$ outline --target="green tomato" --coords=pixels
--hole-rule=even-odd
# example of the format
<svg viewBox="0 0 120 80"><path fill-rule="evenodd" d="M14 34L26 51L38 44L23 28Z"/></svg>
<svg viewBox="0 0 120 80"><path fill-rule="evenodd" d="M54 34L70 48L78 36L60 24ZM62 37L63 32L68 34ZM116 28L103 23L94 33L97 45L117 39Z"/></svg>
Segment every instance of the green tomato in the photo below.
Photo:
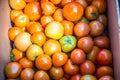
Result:
<svg viewBox="0 0 120 80"><path fill-rule="evenodd" d="M69 52L75 48L76 46L77 40L74 36L68 35L67 36L63 36L59 41L61 45L63 53L64 52Z"/></svg>
<svg viewBox="0 0 120 80"><path fill-rule="evenodd" d="M95 76L91 75L83 75L81 78L81 80L97 80L97 78Z"/></svg>

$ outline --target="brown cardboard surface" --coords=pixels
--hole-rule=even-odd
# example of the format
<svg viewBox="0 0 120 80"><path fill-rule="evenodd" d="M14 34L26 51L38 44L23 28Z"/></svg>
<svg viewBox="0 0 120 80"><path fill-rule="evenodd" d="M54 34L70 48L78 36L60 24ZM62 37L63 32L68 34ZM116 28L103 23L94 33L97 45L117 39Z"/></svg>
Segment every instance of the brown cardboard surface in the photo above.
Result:
<svg viewBox="0 0 120 80"><path fill-rule="evenodd" d="M8 4L8 0L0 0L0 80L4 80L4 66L8 63L10 59L9 58L10 50L11 50L10 46L10 42L8 38L8 30L11 26L11 24L9 16L10 9ZM115 80L119 80L120 78L120 36L118 30L118 18L117 13L115 0L107 0L108 2L108 21L109 31L109 35L111 43L111 49L113 53L113 60L114 58L113 62L114 66Z"/></svg>

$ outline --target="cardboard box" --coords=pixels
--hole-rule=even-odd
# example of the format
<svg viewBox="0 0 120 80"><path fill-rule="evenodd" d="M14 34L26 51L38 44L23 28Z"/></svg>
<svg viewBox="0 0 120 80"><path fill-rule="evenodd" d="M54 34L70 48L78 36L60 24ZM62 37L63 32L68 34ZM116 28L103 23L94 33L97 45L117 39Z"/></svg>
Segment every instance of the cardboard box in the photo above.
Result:
<svg viewBox="0 0 120 80"><path fill-rule="evenodd" d="M114 74L115 80L120 80L120 29L119 31L120 27L120 22L118 16L119 13L117 8L118 4L117 6L117 1L115 0L107 0L107 8L108 20L109 34L111 45L111 49L113 53L113 60ZM0 80L5 80L4 73L4 68L6 64L10 61L10 56L9 58L11 48L10 46L10 42L8 38L8 30L11 26L11 22L9 17L10 9L8 1L10 0L0 0ZM119 22L119 26L118 24Z"/></svg>

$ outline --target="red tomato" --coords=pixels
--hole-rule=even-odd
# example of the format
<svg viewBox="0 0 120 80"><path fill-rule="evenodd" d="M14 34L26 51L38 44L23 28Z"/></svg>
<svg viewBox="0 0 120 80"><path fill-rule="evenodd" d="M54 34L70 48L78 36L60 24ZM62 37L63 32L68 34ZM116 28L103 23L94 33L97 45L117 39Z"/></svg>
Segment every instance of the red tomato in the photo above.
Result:
<svg viewBox="0 0 120 80"><path fill-rule="evenodd" d="M80 80L81 78L81 74L77 74L73 75L70 79L71 80Z"/></svg>

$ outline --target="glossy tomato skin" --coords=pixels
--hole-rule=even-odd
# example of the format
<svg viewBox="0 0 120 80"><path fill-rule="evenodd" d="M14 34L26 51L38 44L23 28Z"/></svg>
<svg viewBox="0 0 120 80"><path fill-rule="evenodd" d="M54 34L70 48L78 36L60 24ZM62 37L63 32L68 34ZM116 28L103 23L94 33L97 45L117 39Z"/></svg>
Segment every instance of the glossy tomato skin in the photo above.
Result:
<svg viewBox="0 0 120 80"><path fill-rule="evenodd" d="M102 14L98 16L97 20L103 24L106 29L107 26L107 19L106 15Z"/></svg>
<svg viewBox="0 0 120 80"><path fill-rule="evenodd" d="M22 67L19 63L15 62L9 62L5 67L5 73L8 79L9 78L13 78L13 79L18 77L21 71L22 71Z"/></svg>
<svg viewBox="0 0 120 80"><path fill-rule="evenodd" d="M71 61L75 63L76 64L80 64L84 62L86 58L85 52L82 50L77 48L75 49L71 52L70 57Z"/></svg>
<svg viewBox="0 0 120 80"><path fill-rule="evenodd" d="M97 73L97 77L99 77L100 79L100 77L108 75L113 76L113 69L109 66L102 66L98 68L96 72Z"/></svg>
<svg viewBox="0 0 120 80"><path fill-rule="evenodd" d="M102 49L98 54L97 56L97 60L100 65L110 65L112 62L112 55L111 51L106 49Z"/></svg>
<svg viewBox="0 0 120 80"><path fill-rule="evenodd" d="M94 74L96 69L94 63L92 61L86 60L85 62L80 65L80 70L81 74L85 75L86 74Z"/></svg>
<svg viewBox="0 0 120 80"><path fill-rule="evenodd" d="M73 75L77 73L78 73L79 69L79 66L75 64L73 64L73 62L69 59L63 67L65 73L70 74L68 75Z"/></svg>
<svg viewBox="0 0 120 80"><path fill-rule="evenodd" d="M87 2L84 0L76 0L74 1L79 2L85 9L88 5Z"/></svg>
<svg viewBox="0 0 120 80"><path fill-rule="evenodd" d="M100 80L114 80L112 76L103 76L98 79Z"/></svg>
<svg viewBox="0 0 120 80"><path fill-rule="evenodd" d="M81 4L80 4L77 2L70 2L64 6L63 9L63 15L67 20L72 21L76 21L80 19L81 19L81 18L83 15L84 9Z"/></svg>
<svg viewBox="0 0 120 80"><path fill-rule="evenodd" d="M81 73L80 75L79 73L74 75L69 79L72 80L80 80L81 78Z"/></svg>
<svg viewBox="0 0 120 80"><path fill-rule="evenodd" d="M97 78L95 76L91 75L83 75L80 80L97 80Z"/></svg>

